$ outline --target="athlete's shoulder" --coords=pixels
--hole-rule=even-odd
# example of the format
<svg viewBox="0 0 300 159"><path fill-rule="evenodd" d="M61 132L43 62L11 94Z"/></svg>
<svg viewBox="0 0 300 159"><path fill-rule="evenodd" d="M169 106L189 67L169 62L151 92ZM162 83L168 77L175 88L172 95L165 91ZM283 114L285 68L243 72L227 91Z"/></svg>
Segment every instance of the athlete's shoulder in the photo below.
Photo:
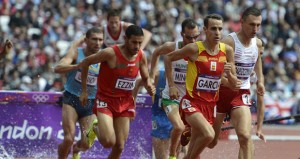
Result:
<svg viewBox="0 0 300 159"><path fill-rule="evenodd" d="M204 44L204 42L202 41L197 41L194 43L187 44L191 47L197 48L200 52L200 50L206 50Z"/></svg>
<svg viewBox="0 0 300 159"><path fill-rule="evenodd" d="M175 50L176 45L175 42L165 42L165 43L161 45L156 48L155 49L153 53L153 54L158 55L162 55L167 54Z"/></svg>
<svg viewBox="0 0 300 159"><path fill-rule="evenodd" d="M255 40L256 38L256 43L257 47L262 47L263 45L263 40L260 38L256 37Z"/></svg>
<svg viewBox="0 0 300 159"><path fill-rule="evenodd" d="M176 44L176 42L165 42L162 46L161 44L161 49L166 50L172 51L175 50Z"/></svg>
<svg viewBox="0 0 300 159"><path fill-rule="evenodd" d="M231 46L234 46L234 41L232 35L233 34L230 34L226 36L221 40L221 42Z"/></svg>
<svg viewBox="0 0 300 159"><path fill-rule="evenodd" d="M220 43L223 44L223 49L225 49L226 54L229 53L230 54L234 52L234 50L232 46L224 43ZM221 46L221 48L222 48L222 47Z"/></svg>
<svg viewBox="0 0 300 159"><path fill-rule="evenodd" d="M262 54L263 54L264 49L263 51L265 43L264 42L261 38L257 37L256 38L256 44L258 49L261 55Z"/></svg>
<svg viewBox="0 0 300 159"><path fill-rule="evenodd" d="M114 47L118 47L116 45L109 47L105 48L98 52L99 55L112 57L115 56L116 49L112 48Z"/></svg>
<svg viewBox="0 0 300 159"><path fill-rule="evenodd" d="M122 21L121 20L121 24L124 30L126 30L129 26L133 25L133 23Z"/></svg>

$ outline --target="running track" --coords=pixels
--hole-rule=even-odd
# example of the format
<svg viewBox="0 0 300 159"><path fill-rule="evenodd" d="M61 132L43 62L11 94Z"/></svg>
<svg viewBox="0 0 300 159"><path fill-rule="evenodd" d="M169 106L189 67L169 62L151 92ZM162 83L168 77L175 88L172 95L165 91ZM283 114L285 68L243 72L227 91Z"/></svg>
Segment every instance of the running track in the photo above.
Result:
<svg viewBox="0 0 300 159"><path fill-rule="evenodd" d="M267 142L265 143L257 138L256 136L251 136L254 140L255 150L255 159L300 159L300 125L295 126L295 125L290 126L274 125L264 125L263 130L264 133L267 137ZM230 130L229 133L230 134L229 139L219 140L218 145L212 150L206 148L201 156L201 159L237 159L238 149L239 146L236 137L234 130Z"/></svg>
<svg viewBox="0 0 300 159"><path fill-rule="evenodd" d="M267 138L267 142L260 141L256 136L252 136L254 140L255 150L255 159L300 159L300 125L295 126L295 125L288 126L278 125L264 125L263 131ZM237 159L238 149L238 143L236 139L235 133L234 129L229 131L229 137L226 139L219 140L218 144L213 150L206 148L201 155L201 159ZM24 159L23 157L18 159Z"/></svg>

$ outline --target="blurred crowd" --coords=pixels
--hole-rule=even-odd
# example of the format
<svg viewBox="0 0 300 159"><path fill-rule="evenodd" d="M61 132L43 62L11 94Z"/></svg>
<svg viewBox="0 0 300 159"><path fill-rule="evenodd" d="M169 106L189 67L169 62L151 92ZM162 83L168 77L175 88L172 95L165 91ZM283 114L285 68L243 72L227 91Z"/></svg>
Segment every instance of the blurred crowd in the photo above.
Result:
<svg viewBox="0 0 300 159"><path fill-rule="evenodd" d="M265 77L265 86L267 91L266 98L281 101L294 99L296 106L300 97L300 58L298 57L300 52L300 0L59 0L0 0L0 42L4 42L5 39L11 39L14 45L14 49L4 60L0 62L0 76L2 80L2 90L47 91L62 91L65 76L52 72L55 65L65 53L72 41L79 38L87 29L93 26L100 26L106 23L106 19L107 11L111 8L120 9L122 12L122 20L139 25L153 33L152 40L144 50L150 59L152 51L159 45L167 41L180 40L181 23L185 17L193 17L199 24L201 29L203 26L203 19L207 14L214 13L221 14L225 20L223 33L226 35L233 31L238 31L240 27L239 21L241 12L246 8L253 5L262 10L263 22L258 36L261 37L266 44L263 56L263 70ZM203 32L199 39L203 39ZM255 92L255 85L253 89Z"/></svg>

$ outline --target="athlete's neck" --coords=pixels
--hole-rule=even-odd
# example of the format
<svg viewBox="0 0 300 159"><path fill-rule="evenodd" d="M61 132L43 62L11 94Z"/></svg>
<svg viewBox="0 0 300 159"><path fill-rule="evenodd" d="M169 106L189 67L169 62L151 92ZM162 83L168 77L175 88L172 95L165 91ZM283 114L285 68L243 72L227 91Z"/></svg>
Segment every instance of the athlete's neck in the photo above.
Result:
<svg viewBox="0 0 300 159"><path fill-rule="evenodd" d="M119 45L120 51L121 49L121 54L129 61L131 61L135 59L136 55L137 54L132 54L131 52L125 44L121 45Z"/></svg>
<svg viewBox="0 0 300 159"><path fill-rule="evenodd" d="M219 52L219 48L218 43L210 43L206 41L208 40L204 40L203 43L203 44L205 48L207 53L211 55L215 55Z"/></svg>
<svg viewBox="0 0 300 159"><path fill-rule="evenodd" d="M251 39L253 38L248 38L242 31L238 31L240 32L237 32L237 36L239 40L243 45L243 46L248 47L251 43Z"/></svg>
<svg viewBox="0 0 300 159"><path fill-rule="evenodd" d="M121 32L121 25L115 30L111 30L109 26L107 26L109 34L113 37L118 37Z"/></svg>
<svg viewBox="0 0 300 159"><path fill-rule="evenodd" d="M95 53L97 52L92 52L94 51L87 49L89 48L85 48L83 51L85 56L86 57L91 55Z"/></svg>

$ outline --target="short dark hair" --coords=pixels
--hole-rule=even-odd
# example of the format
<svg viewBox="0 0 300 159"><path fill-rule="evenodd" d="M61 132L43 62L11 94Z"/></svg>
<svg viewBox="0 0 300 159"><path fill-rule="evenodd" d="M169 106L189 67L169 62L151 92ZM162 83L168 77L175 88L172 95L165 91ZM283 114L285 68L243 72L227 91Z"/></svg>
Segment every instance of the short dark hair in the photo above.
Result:
<svg viewBox="0 0 300 159"><path fill-rule="evenodd" d="M119 10L115 9L110 9L108 12L107 17L107 21L110 17L117 16L121 18L121 14Z"/></svg>
<svg viewBox="0 0 300 159"><path fill-rule="evenodd" d="M128 26L125 32L126 37L130 38L132 35L137 36L144 36L144 34L142 28L136 25L131 25L129 26Z"/></svg>
<svg viewBox="0 0 300 159"><path fill-rule="evenodd" d="M103 29L100 27L93 27L89 29L88 29L86 33L86 37L88 38L92 35L90 34L97 33L103 33Z"/></svg>
<svg viewBox="0 0 300 159"><path fill-rule="evenodd" d="M181 25L182 29L182 33L183 32L185 28L192 29L193 29L197 27L198 27L198 25L196 21L194 19L190 18L186 18L182 23Z"/></svg>
<svg viewBox="0 0 300 159"><path fill-rule="evenodd" d="M258 9L254 7L250 7L246 8L242 14L242 17L241 17L244 21L249 15L260 16L261 15L261 11Z"/></svg>
<svg viewBox="0 0 300 159"><path fill-rule="evenodd" d="M206 16L204 20L204 26L207 27L208 27L208 25L209 19L213 19L220 20L223 22L223 17L221 15L217 14L210 14Z"/></svg>

